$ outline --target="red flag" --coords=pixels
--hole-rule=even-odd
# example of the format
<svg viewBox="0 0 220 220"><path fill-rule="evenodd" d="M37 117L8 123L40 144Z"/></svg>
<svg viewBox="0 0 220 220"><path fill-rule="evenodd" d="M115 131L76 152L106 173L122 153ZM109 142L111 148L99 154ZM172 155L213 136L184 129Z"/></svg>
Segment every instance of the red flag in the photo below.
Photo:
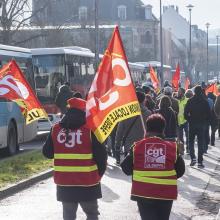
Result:
<svg viewBox="0 0 220 220"><path fill-rule="evenodd" d="M214 83L210 85L206 88L205 92L207 96L208 93L212 93L217 96L219 95L218 88L216 83Z"/></svg>
<svg viewBox="0 0 220 220"><path fill-rule="evenodd" d="M172 85L175 91L177 91L179 87L180 73L180 67L179 62L176 68L176 70L172 78Z"/></svg>
<svg viewBox="0 0 220 220"><path fill-rule="evenodd" d="M185 90L188 90L190 83L190 81L188 77L186 77L185 84Z"/></svg>
<svg viewBox="0 0 220 220"><path fill-rule="evenodd" d="M149 65L150 73L150 75L151 81L156 92L159 92L160 88L159 90L159 81L155 72L153 68Z"/></svg>
<svg viewBox="0 0 220 220"><path fill-rule="evenodd" d="M15 61L11 61L3 67L0 71L0 97L2 97L12 101L16 102L19 106L23 115L24 115L26 122L26 124L30 124L32 122L41 118L46 118L48 117L46 113L42 107L30 86L19 67L16 63Z"/></svg>
<svg viewBox="0 0 220 220"><path fill-rule="evenodd" d="M97 138L101 143L105 141L117 123L123 120L140 114L140 108L131 78L126 56L123 47L118 28L117 26L114 31L111 39L100 64L97 72L89 92L87 99L86 109L87 121L87 126L93 131Z"/></svg>

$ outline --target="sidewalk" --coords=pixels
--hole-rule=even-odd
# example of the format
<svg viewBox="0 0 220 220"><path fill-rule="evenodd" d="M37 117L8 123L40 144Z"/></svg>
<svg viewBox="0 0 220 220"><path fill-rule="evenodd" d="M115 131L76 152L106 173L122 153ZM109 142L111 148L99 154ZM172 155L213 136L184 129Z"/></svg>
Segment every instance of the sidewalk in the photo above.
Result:
<svg viewBox="0 0 220 220"><path fill-rule="evenodd" d="M194 168L189 167L190 160L188 155L185 156L186 168L186 172L183 178L178 181L179 189L179 198L174 203L170 220L215 220L217 214L219 209L220 201L220 168L219 164L220 156L220 142L218 139L216 142L217 147L210 148L209 153L204 159L205 169L199 169L195 166ZM58 220L62 219L62 210L61 203L56 201L56 188L51 178L39 183L6 199L0 201L0 220L10 220L14 219L21 220L25 219L34 220ZM131 178L123 174L120 168L114 165L114 159L109 158L108 164L108 168L102 182L103 198L99 200L100 220L140 220L136 203L130 200ZM80 207L77 214L79 220L84 220L85 216Z"/></svg>

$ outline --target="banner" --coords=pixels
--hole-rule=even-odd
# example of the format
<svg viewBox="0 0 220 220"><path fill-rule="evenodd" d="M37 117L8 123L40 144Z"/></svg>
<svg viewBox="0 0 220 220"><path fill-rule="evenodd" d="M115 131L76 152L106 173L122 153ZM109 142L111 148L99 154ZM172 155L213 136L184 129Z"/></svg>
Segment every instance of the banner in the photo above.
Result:
<svg viewBox="0 0 220 220"><path fill-rule="evenodd" d="M175 91L177 91L179 87L180 75L180 66L178 62L176 69L176 70L172 78L172 87L173 87Z"/></svg>
<svg viewBox="0 0 220 220"><path fill-rule="evenodd" d="M0 98L4 98L12 101L17 103L18 104L25 119L26 124L29 124L36 120L37 120L41 118L46 118L48 117L45 111L39 102L35 94L19 67L14 60L3 66L3 67L0 71Z"/></svg>
<svg viewBox="0 0 220 220"><path fill-rule="evenodd" d="M188 90L189 89L190 81L188 77L186 77L185 82L185 90Z"/></svg>
<svg viewBox="0 0 220 220"><path fill-rule="evenodd" d="M159 81L155 72L153 68L149 65L150 73L150 75L151 81L156 92L157 94L160 90L159 85Z"/></svg>
<svg viewBox="0 0 220 220"><path fill-rule="evenodd" d="M114 128L117 123L124 120L141 114L139 103L137 99L136 95L130 74L127 59L123 47L119 31L117 26L114 31L111 39L100 64L97 72L88 94L86 108L87 121L87 125L94 133L99 141L99 142L103 143L110 134Z"/></svg>

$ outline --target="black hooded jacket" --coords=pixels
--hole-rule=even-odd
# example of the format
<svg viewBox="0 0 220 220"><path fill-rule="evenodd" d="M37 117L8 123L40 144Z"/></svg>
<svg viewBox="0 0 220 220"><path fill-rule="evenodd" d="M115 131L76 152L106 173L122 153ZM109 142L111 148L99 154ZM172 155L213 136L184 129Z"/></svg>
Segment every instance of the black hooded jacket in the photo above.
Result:
<svg viewBox="0 0 220 220"><path fill-rule="evenodd" d="M209 105L207 100L202 94L200 95L195 95L191 98L188 101L185 107L184 112L184 116L186 120L190 123L204 123L209 122L209 121L211 117L211 113Z"/></svg>
<svg viewBox="0 0 220 220"><path fill-rule="evenodd" d="M89 187L69 186L61 186L57 185L57 201L72 202L89 201L97 199L102 197L100 184L93 186ZM85 116L85 112L77 109L69 109L60 122L61 127L67 130L71 129L71 130L79 128L84 125L86 121ZM99 175L102 177L106 169L107 161L107 154L105 146L99 143L92 132L91 139L92 137L92 142L93 158L97 164ZM50 132L45 143L44 143L42 152L44 156L50 159L54 158L54 150L51 132Z"/></svg>

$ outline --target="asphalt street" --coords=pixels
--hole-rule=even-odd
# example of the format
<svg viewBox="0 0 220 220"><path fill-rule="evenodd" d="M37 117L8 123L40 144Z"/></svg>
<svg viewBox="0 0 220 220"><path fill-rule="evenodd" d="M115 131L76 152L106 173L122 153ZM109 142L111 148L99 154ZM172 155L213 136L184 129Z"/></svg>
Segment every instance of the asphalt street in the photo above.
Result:
<svg viewBox="0 0 220 220"><path fill-rule="evenodd" d="M204 157L205 169L192 168L188 166L190 161L188 155L185 156L186 168L186 172L183 178L178 181L179 196L177 201L174 202L174 203L170 220L183 220L187 219L198 220L214 220L218 212L220 204L220 168L219 164L220 156L220 143L217 139L217 147L211 147L208 155ZM62 207L60 203L56 201L56 188L51 177L50 179L41 182L26 190L20 192L4 200L0 201L0 220L21 220L25 219L32 220L58 220L62 219ZM140 220L136 204L136 203L130 200L130 190L131 184L130 177L125 176L122 172L120 168L115 165L113 159L109 157L108 164L108 168L102 181L103 198L99 200L100 218L102 220L108 220L112 219L123 220ZM77 219L82 220L87 219L79 207ZM42 141L40 141L38 147L36 143L37 148L41 148Z"/></svg>

